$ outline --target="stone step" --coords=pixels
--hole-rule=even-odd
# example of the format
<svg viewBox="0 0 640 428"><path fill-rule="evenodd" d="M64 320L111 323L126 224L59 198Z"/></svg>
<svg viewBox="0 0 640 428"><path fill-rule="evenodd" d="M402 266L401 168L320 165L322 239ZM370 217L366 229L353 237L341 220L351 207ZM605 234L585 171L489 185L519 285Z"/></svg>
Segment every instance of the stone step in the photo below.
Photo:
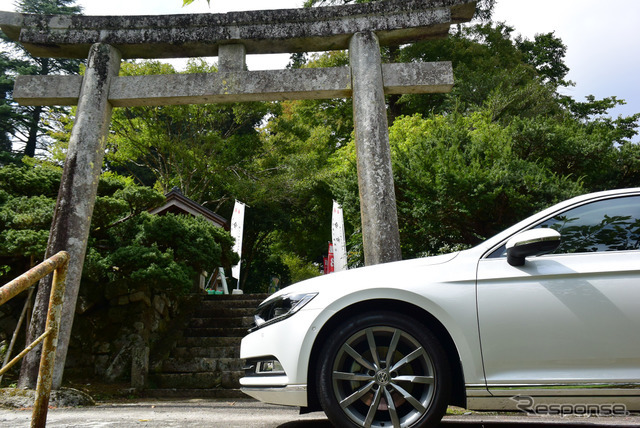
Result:
<svg viewBox="0 0 640 428"><path fill-rule="evenodd" d="M226 318L249 317L253 317L256 308L221 307L217 308L205 307L207 306L202 305L199 309L194 312L194 317L199 318Z"/></svg>
<svg viewBox="0 0 640 428"><path fill-rule="evenodd" d="M240 354L240 347L239 346L217 347L176 347L171 352L171 357L174 358L239 358Z"/></svg>
<svg viewBox="0 0 640 428"><path fill-rule="evenodd" d="M248 334L247 327L236 327L234 328L186 328L184 331L184 338L194 337L205 338L216 338L233 337L242 338Z"/></svg>
<svg viewBox="0 0 640 428"><path fill-rule="evenodd" d="M243 327L248 328L253 323L253 317L249 316L240 316L236 317L212 317L192 318L187 327L194 328L202 328L231 327Z"/></svg>
<svg viewBox="0 0 640 428"><path fill-rule="evenodd" d="M255 294L225 295L204 295L202 300L213 301L230 301L237 300L254 301L261 302L270 296L266 293L259 293Z"/></svg>
<svg viewBox="0 0 640 428"><path fill-rule="evenodd" d="M220 347L235 346L240 347L241 337L182 337L177 343L177 347L200 347L213 348Z"/></svg>
<svg viewBox="0 0 640 428"><path fill-rule="evenodd" d="M237 371L243 371L243 361L238 358L209 358L187 357L185 358L170 358L162 362L162 373L166 374L171 373L190 373L211 372L224 371L222 372Z"/></svg>
<svg viewBox="0 0 640 428"><path fill-rule="evenodd" d="M180 389L211 389L218 388L239 389L239 379L244 376L244 371L233 371L227 372L215 371L213 372L185 373L168 373L150 374L148 379L150 386L154 389L167 389L171 388Z"/></svg>
<svg viewBox="0 0 640 428"><path fill-rule="evenodd" d="M234 308L238 308L253 309L257 308L260 302L253 300L203 300L200 305L202 309L211 309Z"/></svg>
<svg viewBox="0 0 640 428"><path fill-rule="evenodd" d="M159 389L147 389L141 392L144 397L159 398L199 398L222 399L252 399L243 393L242 393L240 389L230 388L188 389L166 388Z"/></svg>
<svg viewBox="0 0 640 428"><path fill-rule="evenodd" d="M158 372L149 374L148 381L149 388L144 395L157 397L248 398L239 391L239 379L244 376L243 361L239 358L241 338L248 334L247 329L251 326L255 309L268 295L234 295L228 296L208 295L204 297L187 326L181 333L169 357L157 366Z"/></svg>

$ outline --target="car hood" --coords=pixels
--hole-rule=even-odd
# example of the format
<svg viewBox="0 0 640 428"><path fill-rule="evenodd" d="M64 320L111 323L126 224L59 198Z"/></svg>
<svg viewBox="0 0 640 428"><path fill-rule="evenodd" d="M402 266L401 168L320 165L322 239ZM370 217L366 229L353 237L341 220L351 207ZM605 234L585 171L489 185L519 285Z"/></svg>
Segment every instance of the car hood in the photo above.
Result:
<svg viewBox="0 0 640 428"><path fill-rule="evenodd" d="M449 262L458 256L459 252L441 255L386 263L353 269L321 276L302 281L284 288L268 298L266 301L282 295L296 293L307 293L330 289L331 287L342 286L355 283L364 278L377 278L381 279L393 274L398 275L410 275L412 271L426 267L444 264Z"/></svg>

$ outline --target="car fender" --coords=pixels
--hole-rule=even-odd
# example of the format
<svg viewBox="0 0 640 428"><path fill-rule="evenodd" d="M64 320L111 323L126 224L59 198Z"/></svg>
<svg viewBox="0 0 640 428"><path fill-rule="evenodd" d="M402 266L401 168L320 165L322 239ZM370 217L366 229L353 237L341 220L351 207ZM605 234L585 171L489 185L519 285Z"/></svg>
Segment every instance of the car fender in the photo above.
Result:
<svg viewBox="0 0 640 428"><path fill-rule="evenodd" d="M442 302L433 300L412 290L392 287L359 290L343 295L336 299L319 312L307 331L300 350L297 378L299 381L306 382L311 354L320 333L326 324L336 315L347 317L350 309L367 301L386 300L412 305L428 313L441 323L452 339L462 363L464 373L467 383L484 384L484 377L480 355L480 345L477 330L477 323L475 299L475 284L460 284L456 287L448 284L431 284L433 288L443 289L435 291L451 296ZM450 301L456 301L455 305L451 305Z"/></svg>

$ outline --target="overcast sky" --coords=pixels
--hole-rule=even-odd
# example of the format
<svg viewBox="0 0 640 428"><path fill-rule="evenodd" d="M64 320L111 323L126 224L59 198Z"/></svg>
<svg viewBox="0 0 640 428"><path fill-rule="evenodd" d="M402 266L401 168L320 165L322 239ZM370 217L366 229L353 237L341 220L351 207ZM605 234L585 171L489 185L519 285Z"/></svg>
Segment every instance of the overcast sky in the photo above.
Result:
<svg viewBox="0 0 640 428"><path fill-rule="evenodd" d="M629 115L640 111L640 39L639 34L640 0L544 0L498 0L494 16L496 20L504 21L525 37L532 38L537 33L555 32L563 41L567 48L566 62L570 69L568 78L576 83L575 87L568 88L563 91L582 101L586 95L592 94L599 98L614 95L627 101L627 105L614 110L613 115ZM196 0L192 5L182 8L182 0L80 0L76 3L84 7L84 13L88 15L120 15L194 13L222 13L231 11L288 8L300 7L304 0L211 0L211 7L207 5L206 0ZM263 55L248 59L249 69L282 68L287 63L288 55L272 56ZM0 10L14 10L14 0L0 0Z"/></svg>

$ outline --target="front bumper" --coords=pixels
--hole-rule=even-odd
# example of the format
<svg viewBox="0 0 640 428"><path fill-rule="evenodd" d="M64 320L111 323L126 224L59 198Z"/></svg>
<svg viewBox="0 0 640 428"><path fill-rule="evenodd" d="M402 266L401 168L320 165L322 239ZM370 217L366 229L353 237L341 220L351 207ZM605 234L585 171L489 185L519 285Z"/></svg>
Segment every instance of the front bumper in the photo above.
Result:
<svg viewBox="0 0 640 428"><path fill-rule="evenodd" d="M271 325L259 329L244 337L242 341L240 357L252 365L255 361L276 359L282 368L282 373L277 375L257 373L247 370L245 377L240 379L242 391L250 396L267 403L285 405L307 407L307 378L309 362L312 347L320 326L314 325L321 310L307 310L303 309L291 317Z"/></svg>
<svg viewBox="0 0 640 428"><path fill-rule="evenodd" d="M279 387L241 387L242 392L258 400L266 403L291 406L303 407L307 407L307 389L306 385L289 385L291 386Z"/></svg>

